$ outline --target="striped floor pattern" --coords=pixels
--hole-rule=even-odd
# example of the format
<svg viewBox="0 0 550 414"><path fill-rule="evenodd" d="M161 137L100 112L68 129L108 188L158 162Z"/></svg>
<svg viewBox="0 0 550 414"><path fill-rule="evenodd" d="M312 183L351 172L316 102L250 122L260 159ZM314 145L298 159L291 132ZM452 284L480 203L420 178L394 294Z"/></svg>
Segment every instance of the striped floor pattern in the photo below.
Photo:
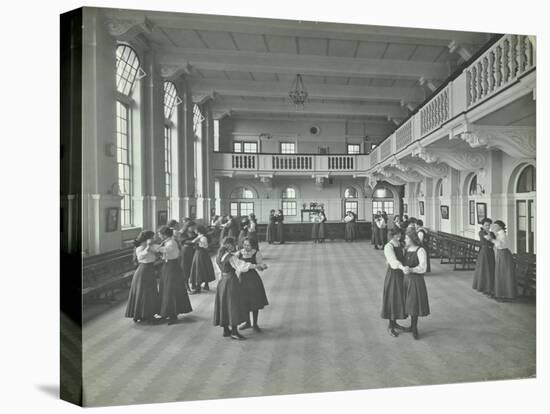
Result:
<svg viewBox="0 0 550 414"><path fill-rule="evenodd" d="M419 321L421 340L415 342L410 334L402 334L396 339L388 335L385 322L379 316L385 267L383 254L365 242L351 243L334 242L325 244L297 243L275 246L262 245L262 251L270 268L262 275L270 303L259 315L263 333L244 331L249 340L239 342L221 337L221 329L212 327L214 291L191 297L194 313L181 317L181 323L173 326L140 326L123 317L125 303L118 305L85 323L83 335L83 395L85 405L111 405L331 391L528 377L535 376L535 307L533 303L497 303L471 289L472 272L452 271L448 265L433 264L431 274L426 277L432 315Z"/></svg>

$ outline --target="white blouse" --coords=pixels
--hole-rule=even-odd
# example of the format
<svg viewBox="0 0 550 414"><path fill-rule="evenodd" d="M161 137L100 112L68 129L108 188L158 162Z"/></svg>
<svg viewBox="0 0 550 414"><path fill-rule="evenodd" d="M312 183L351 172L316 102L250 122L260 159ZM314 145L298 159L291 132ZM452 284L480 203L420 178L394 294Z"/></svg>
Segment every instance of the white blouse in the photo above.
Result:
<svg viewBox="0 0 550 414"><path fill-rule="evenodd" d="M260 252L253 249L248 252L244 249L242 249L238 252L242 255L243 258L250 258L254 256L254 253L256 253L256 264L262 264L263 262L263 258Z"/></svg>
<svg viewBox="0 0 550 414"><path fill-rule="evenodd" d="M427 266L427 254L425 249L421 247L416 250L419 262L418 266L415 267L410 269L412 273L423 274L426 272Z"/></svg>
<svg viewBox="0 0 550 414"><path fill-rule="evenodd" d="M151 245L149 246L138 246L135 250L137 261L140 263L151 263L155 262L156 258L156 254L155 253L156 249L158 249L159 245Z"/></svg>
<svg viewBox="0 0 550 414"><path fill-rule="evenodd" d="M398 247L399 246L394 246L392 242L390 241L385 245L384 250L384 254L387 262L389 266L393 269L402 269L403 267L402 263L398 260L395 254L394 247Z"/></svg>
<svg viewBox="0 0 550 414"><path fill-rule="evenodd" d="M344 221L347 223L351 221L352 219L353 218L349 216L345 216Z"/></svg>
<svg viewBox="0 0 550 414"><path fill-rule="evenodd" d="M380 228L385 228L386 226L385 220L383 219L377 219L376 222L377 227Z"/></svg>
<svg viewBox="0 0 550 414"><path fill-rule="evenodd" d="M207 237L203 235L200 235L194 239L194 242L197 242L198 247L207 249L208 247L208 239Z"/></svg>
<svg viewBox="0 0 550 414"><path fill-rule="evenodd" d="M510 248L509 247L508 236L506 232L502 229L496 232L496 238L494 241L494 247L499 250L506 249Z"/></svg>
<svg viewBox="0 0 550 414"><path fill-rule="evenodd" d="M157 251L161 253L162 253L162 257L165 261L177 259L179 256L179 250L178 246L176 242L173 238L170 238L165 241L163 245L159 246L158 245Z"/></svg>
<svg viewBox="0 0 550 414"><path fill-rule="evenodd" d="M228 252L222 256L221 261L223 262L227 256L228 255L230 255L229 260L230 265L235 269L237 273L241 273L246 272L253 266L253 264L239 259L234 255Z"/></svg>

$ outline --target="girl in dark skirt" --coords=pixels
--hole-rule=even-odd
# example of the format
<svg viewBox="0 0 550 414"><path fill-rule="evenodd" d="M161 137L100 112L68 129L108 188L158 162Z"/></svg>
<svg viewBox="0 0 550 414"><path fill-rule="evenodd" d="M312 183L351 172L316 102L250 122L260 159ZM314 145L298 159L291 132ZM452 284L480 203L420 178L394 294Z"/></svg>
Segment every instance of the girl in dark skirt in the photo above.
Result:
<svg viewBox="0 0 550 414"><path fill-rule="evenodd" d="M197 236L195 229L196 229L196 224L192 221L187 221L184 225L181 231L179 243L181 247L180 261L180 265L182 269L185 286L187 291L190 292L191 290L189 283L191 275L191 268L195 251L195 245L194 240Z"/></svg>
<svg viewBox="0 0 550 414"><path fill-rule="evenodd" d="M161 301L160 316L168 321L169 325L177 323L179 313L180 314L192 312L192 309L182 275L182 270L180 264L178 245L174 239L172 230L166 226L159 228L159 235L162 241L161 245L157 247L157 251L162 254L162 258L164 262L161 275L160 284L160 295Z"/></svg>
<svg viewBox="0 0 550 414"><path fill-rule="evenodd" d="M240 226L240 231L238 235L238 241L237 243L238 249L242 249L242 244L244 240L248 237L248 227L249 223L248 218L244 217L241 221Z"/></svg>
<svg viewBox="0 0 550 414"><path fill-rule="evenodd" d="M257 222L256 217L254 213L250 213L248 217L249 221L248 230L248 238L253 249L258 250L259 250L259 246L257 232Z"/></svg>
<svg viewBox="0 0 550 414"><path fill-rule="evenodd" d="M154 263L157 257L153 247L153 240L155 233L151 231L142 231L134 242L135 248L135 258L139 264L133 276L127 305L125 313L125 317L133 318L136 323L141 321L150 322L154 320L154 316L159 314L160 309L160 301L154 267Z"/></svg>
<svg viewBox="0 0 550 414"><path fill-rule="evenodd" d="M375 218L375 224L374 228L375 234L375 249L382 249L387 242L387 232L386 223L381 213L379 213Z"/></svg>
<svg viewBox="0 0 550 414"><path fill-rule="evenodd" d="M495 234L494 245L496 250L494 296L498 300L511 300L517 298L517 285L515 273L515 263L512 255L509 249L508 237L506 233L506 226L504 222L500 220L496 220L493 225Z"/></svg>
<svg viewBox="0 0 550 414"><path fill-rule="evenodd" d="M285 243L284 234L284 226L283 221L284 223L284 217L283 212L280 208L277 215L276 216L276 224L277 230L276 232L277 236L277 240L279 244L283 244Z"/></svg>
<svg viewBox="0 0 550 414"><path fill-rule="evenodd" d="M487 295L494 295L495 271L495 256L493 240L496 236L490 230L492 224L492 220L486 217L482 222L482 226L479 232L480 243L481 245L476 264L472 288Z"/></svg>
<svg viewBox="0 0 550 414"><path fill-rule="evenodd" d="M355 214L351 211L348 211L346 217L344 218L345 224L345 241L347 242L351 242L355 241L356 237L356 218Z"/></svg>
<svg viewBox="0 0 550 414"><path fill-rule="evenodd" d="M246 272L240 274L240 281L243 294L243 304L248 316L248 321L239 326L239 329L247 329L251 327L259 333L261 330L258 324L258 317L259 311L268 305L268 301L263 283L258 273L255 269L251 269ZM249 240L245 238L243 245L243 249L238 253L237 257L242 261L256 265L263 265L264 270L267 266L263 264L261 253L253 249ZM252 313L253 319L252 326L250 322L250 313Z"/></svg>
<svg viewBox="0 0 550 414"><path fill-rule="evenodd" d="M320 218L319 222L319 226L318 235L319 243L323 243L325 242L326 234L326 224L327 218L323 210L322 209L319 213L319 218Z"/></svg>
<svg viewBox="0 0 550 414"><path fill-rule="evenodd" d="M231 225L229 216L224 216L221 222L221 240L222 240L229 235L230 223Z"/></svg>
<svg viewBox="0 0 550 414"><path fill-rule="evenodd" d="M275 239L276 231L276 223L275 210L270 210L269 222L268 222L266 238L268 244L273 244Z"/></svg>
<svg viewBox="0 0 550 414"><path fill-rule="evenodd" d="M388 263L383 292L381 318L389 320L388 331L392 337L398 337L397 329L406 329L397 324L396 319L406 319L407 317L405 310L404 279L403 269L404 255L400 241L402 233L400 227L393 227L390 231L391 238L384 248L384 253L387 263Z"/></svg>
<svg viewBox="0 0 550 414"><path fill-rule="evenodd" d="M216 258L216 262L221 272L221 279L217 285L213 320L214 326L219 326L223 327L223 336L238 340L245 339L237 330L239 324L246 321L248 317L243 301L243 295L240 283L236 273L237 271L240 273L253 269L264 270L264 265L256 265L239 260L233 253L235 250L235 239L228 237L223 240Z"/></svg>
<svg viewBox="0 0 550 414"><path fill-rule="evenodd" d="M232 237L235 240L237 240L240 230L240 228L239 217L228 216L230 217L228 236L228 237Z"/></svg>
<svg viewBox="0 0 550 414"><path fill-rule="evenodd" d="M209 291L209 282L216 280L214 269L208 248L208 239L206 235L207 229L202 225L197 227L198 236L194 241L196 246L190 273L190 278L193 288L191 294L196 294L201 292L201 284L204 283L204 290Z"/></svg>
<svg viewBox="0 0 550 414"><path fill-rule="evenodd" d="M405 313L411 316L411 327L406 329L406 331L412 331L414 339L419 339L418 327L418 317L428 316L430 312L428 297L424 276L427 264L427 253L422 246L415 229L409 229L406 234L405 239L405 252L404 267L403 271L405 275L404 281L405 299Z"/></svg>
<svg viewBox="0 0 550 414"><path fill-rule="evenodd" d="M431 273L430 248L430 237L428 232L423 226L423 222L420 218L416 222L416 229L421 245L426 251L427 259L426 273Z"/></svg>
<svg viewBox="0 0 550 414"><path fill-rule="evenodd" d="M313 217L312 228L312 234L311 236L314 243L318 243L319 241L319 232L320 218L319 213L314 213Z"/></svg>

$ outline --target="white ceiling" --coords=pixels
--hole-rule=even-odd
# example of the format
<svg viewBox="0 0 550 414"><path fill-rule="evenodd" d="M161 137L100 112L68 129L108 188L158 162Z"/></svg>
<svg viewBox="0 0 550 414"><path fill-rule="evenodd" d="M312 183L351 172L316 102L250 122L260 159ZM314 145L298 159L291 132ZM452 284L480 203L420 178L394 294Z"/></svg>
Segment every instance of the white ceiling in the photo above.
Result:
<svg viewBox="0 0 550 414"><path fill-rule="evenodd" d="M287 94L297 73L301 73L311 99L302 112L302 116L345 117L371 119L386 122L394 128L408 116L411 108L416 107L431 93L431 89L441 84L463 60L457 52L451 53L449 46L452 41L472 55L490 39L491 34L391 27L262 19L237 17L115 10L105 11L108 21L134 22L140 33L150 43L163 66L183 69L196 96L215 95L215 112L244 116L251 115L296 117L294 106L289 103ZM419 84L420 77L427 79L423 86Z"/></svg>

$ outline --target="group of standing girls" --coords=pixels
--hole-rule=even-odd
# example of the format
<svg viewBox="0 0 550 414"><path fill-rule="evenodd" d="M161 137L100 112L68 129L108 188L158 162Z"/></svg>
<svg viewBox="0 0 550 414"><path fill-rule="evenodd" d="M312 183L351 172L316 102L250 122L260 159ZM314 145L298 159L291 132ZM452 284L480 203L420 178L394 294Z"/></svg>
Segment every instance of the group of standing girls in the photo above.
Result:
<svg viewBox="0 0 550 414"><path fill-rule="evenodd" d="M267 228L267 240L269 244L273 244L277 241L280 245L285 243L284 234L284 217L282 209L277 210L270 210L269 222Z"/></svg>
<svg viewBox="0 0 550 414"><path fill-rule="evenodd" d="M167 321L169 325L176 323L179 314L190 313L192 309L186 287L186 283L180 262L180 249L177 242L173 236L173 230L166 226L162 226L159 231L157 240L153 231L142 231L135 241L135 258L138 263L138 267L132 280L125 316L133 319L135 323L144 322ZM160 280L157 286L154 264L160 256L163 262Z"/></svg>
<svg viewBox="0 0 550 414"><path fill-rule="evenodd" d="M323 210L321 210L314 214L313 218L312 229L312 239L314 243L324 243L326 236L326 224L327 218Z"/></svg>
<svg viewBox="0 0 550 414"><path fill-rule="evenodd" d="M236 248L237 242L233 237L225 237L222 242L216 258L216 262L221 272L221 279L217 286L214 311L214 325L223 327L223 336L238 340L247 339L238 332L251 327L257 332L261 332L258 322L259 310L263 309L268 303L263 283L257 271L264 271L268 267L263 262L260 252L254 248L248 239L243 239L243 248L237 252ZM250 319L252 313L252 324Z"/></svg>
<svg viewBox="0 0 550 414"><path fill-rule="evenodd" d="M405 234L404 243L402 243L402 229L395 225L390 231L391 238L384 247L384 254L388 265L383 290L381 318L389 320L388 331L392 337L398 337L400 332L412 332L414 339L419 339L418 324L418 318L430 315L428 295L424 278L427 265L427 252L422 246L416 229L408 228ZM412 324L408 327L404 327L398 324L397 320L407 319L410 315Z"/></svg>
<svg viewBox="0 0 550 414"><path fill-rule="evenodd" d="M352 242L356 240L357 236L357 215L351 211L347 211L345 218L344 216L345 227L344 240L347 242Z"/></svg>
<svg viewBox="0 0 550 414"><path fill-rule="evenodd" d="M387 226L387 218L386 214L382 212L378 212L374 217L372 229L373 234L372 241L373 239L374 248L378 250L384 248L387 242L388 231Z"/></svg>
<svg viewBox="0 0 550 414"><path fill-rule="evenodd" d="M238 248L241 249L243 248L244 239L248 239L254 250L259 250L259 246L257 232L257 221L255 215L252 213L247 216L248 217L243 217L240 224L240 231L238 237Z"/></svg>
<svg viewBox="0 0 550 414"><path fill-rule="evenodd" d="M491 219L485 218L482 222L482 227L480 228L479 235L481 245L476 264L473 283L473 288L499 301L514 300L517 296L517 285L515 273L515 266L513 257L509 247L508 236L506 232L506 226L503 221L497 220L493 223Z"/></svg>

